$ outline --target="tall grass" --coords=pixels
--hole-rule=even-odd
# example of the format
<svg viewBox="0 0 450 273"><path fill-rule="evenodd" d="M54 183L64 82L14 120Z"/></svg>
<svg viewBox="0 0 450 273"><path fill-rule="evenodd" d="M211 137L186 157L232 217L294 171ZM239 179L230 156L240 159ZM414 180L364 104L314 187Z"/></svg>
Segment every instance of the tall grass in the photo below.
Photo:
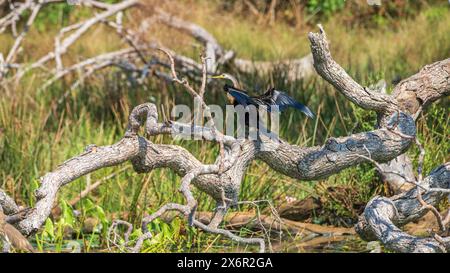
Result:
<svg viewBox="0 0 450 273"><path fill-rule="evenodd" d="M138 104L152 100L168 108L175 103L191 101L183 89L153 80L149 81L147 88L129 86L115 69L101 73L74 92L59 105L58 100L68 87L62 81L40 92L36 91L42 79L38 73L29 74L16 90L8 91L8 96L0 96L0 185L23 206L32 206L35 202L33 192L39 185L38 178L69 158L81 153L88 144L107 145L118 141L123 135L130 109ZM178 190L180 178L169 170L159 169L147 174L137 174L128 168L104 183L73 208L67 205L85 186L120 170L123 165L99 170L64 187L58 197L58 205L64 210L60 219L49 219L42 231L36 235L35 242L41 249L49 251L63 251L68 239L76 240L83 246L82 251L105 250L106 230L112 219L126 219L138 225L143 216L154 211L167 202L185 202ZM371 29L361 28L349 29L339 22L339 17L333 17L324 24L334 57L360 84L369 85L383 78L389 81L397 77L405 77L414 73L425 64L448 57L450 50L450 18L447 7L433 7L421 11L415 19L399 20L395 27L387 25ZM272 82L279 89L285 90L309 106L319 115L315 123L293 110L283 114L281 136L290 142L300 145L321 145L329 136L341 136L372 129L376 120L375 115L357 108L346 100L321 78L317 77L291 83L285 79L283 71L275 71L265 79L255 75L237 75L248 89L263 90ZM185 17L200 23L213 33L224 47L236 50L241 57L264 60L305 56L309 51L306 33L309 29L299 30L280 23L270 27L253 24L251 20L235 14L221 14L211 2L199 2L199 8ZM284 203L287 197L302 199L310 195L322 195L324 186L343 186L354 189L355 194L350 197L353 203L365 203L376 193L383 193L383 186L372 166L366 164L350 168L328 178L316 182L298 181L275 172L262 162L254 161L243 179L240 195L241 200L270 200L276 206ZM228 251L248 249L220 237L203 233L186 226L183 220L177 219L168 224L158 220L150 225L156 236L144 245L144 252L209 251ZM425 158L425 173L450 158L448 98L431 107L418 122L418 134L428 152ZM118 48L122 44L100 25L75 45L64 61L69 62L77 59L79 55L88 56ZM24 44L24 59L35 59L52 47L54 31L48 28L45 33L35 29L31 31ZM317 215L313 222L332 224L351 225L355 218L353 209L336 200L326 200L328 215ZM155 137L154 142L182 145L203 162L212 162L219 151L215 145L194 141L178 141L165 137ZM191 46L191 39L171 31L169 36L161 31L150 33L165 41L167 45L196 57L199 49ZM90 217L99 218L102 225L100 235L83 234L83 220ZM208 103L226 104L219 85L212 84L208 89ZM205 194L194 190L199 202L199 210L213 210L214 202ZM0 50L3 54L11 43L11 39L1 34ZM75 238L65 238L64 231L68 227L75 229ZM242 228L239 232L246 236L263 236ZM409 152L416 161L418 152L413 148ZM241 210L253 210L251 206L241 206ZM72 210L80 211L80 217L75 216ZM133 239L140 233L139 229L133 233ZM261 210L268 206L261 202Z"/></svg>

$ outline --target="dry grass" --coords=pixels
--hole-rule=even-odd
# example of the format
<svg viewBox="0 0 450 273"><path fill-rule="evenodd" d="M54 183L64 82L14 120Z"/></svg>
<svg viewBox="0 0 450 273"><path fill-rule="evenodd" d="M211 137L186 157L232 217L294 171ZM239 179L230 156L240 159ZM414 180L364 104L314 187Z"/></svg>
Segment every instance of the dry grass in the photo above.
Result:
<svg viewBox="0 0 450 273"><path fill-rule="evenodd" d="M39 186L38 178L65 160L79 153L89 144L105 145L113 143L122 137L130 108L154 97L157 103L170 105L181 100L185 91L150 80L148 91L127 87L125 82L108 71L101 73L61 105L54 103L66 89L62 81L39 93L35 90L46 76L39 70L23 79L19 87L0 99L0 185L24 205L32 205L34 201L33 191ZM397 75L404 77L410 75L427 63L450 57L450 18L448 9L432 7L421 12L416 18L409 20L396 20L395 25L387 25L374 28L347 28L337 15L324 23L335 59L360 83L367 85L385 77L389 81ZM256 24L253 18L234 13L226 13L219 9L215 1L170 1L148 0L145 7L128 13L125 20L138 20L152 14L151 5L160 4L178 16L198 23L214 34L224 47L234 49L240 57L262 60L300 57L310 52L306 32L316 29L308 25L301 29L279 22L272 26ZM275 72L271 77L276 86L298 97L320 115L315 124L306 120L296 112L287 113L282 129L282 136L292 143L303 145L321 145L328 136L340 136L373 128L374 116L353 106L324 81L318 78L300 82L287 82ZM148 174L139 175L130 170L115 177L100 187L75 208L85 215L101 218L106 228L109 219L125 214L136 222L146 213L167 202L183 202L182 196L178 193L179 179L172 171L156 170ZM310 194L318 192L315 182L300 181L280 175L260 162L253 162L243 182L240 198L249 200L268 199L278 205L284 202L287 196L301 199ZM206 236L189 229L181 235L180 230L186 229L181 220L168 225L157 221L152 228L160 235L147 246L146 251L201 251L205 245L212 246L212 250L236 250L236 246L211 236ZM447 138L449 134L448 99L429 109L427 114L419 123L418 132L430 152L426 158L425 173L448 159L449 144ZM124 46L123 42L105 26L97 26L72 47L63 61L67 64ZM354 201L364 203L382 188L371 166L361 165L320 181L329 185L344 185L355 188L359 194ZM167 46L196 58L200 49L190 37L155 24L142 38L147 40L158 39ZM54 27L41 31L32 28L24 43L20 59L35 60L53 48ZM154 142L176 143L184 146L204 162L211 162L218 151L214 145L186 141L178 142L159 136ZM77 195L89 180L94 181L117 171L118 167L100 170L65 187L59 197L61 204ZM252 75L240 75L246 86L267 85L270 80ZM206 195L196 192L201 210L211 209L214 205ZM338 216L348 216L349 211L342 204L330 203L330 210ZM0 37L0 52L5 54L13 39L3 33ZM51 245L59 241L42 231L37 238ZM80 17L88 15L86 11L72 13L66 25ZM225 101L221 96L210 96L209 101L220 104ZM318 216L314 221L323 224L330 220ZM79 230L80 224L75 220L69 224ZM69 223L58 220L54 225L65 225ZM89 235L79 233L78 239ZM445 16L435 17L443 12Z"/></svg>

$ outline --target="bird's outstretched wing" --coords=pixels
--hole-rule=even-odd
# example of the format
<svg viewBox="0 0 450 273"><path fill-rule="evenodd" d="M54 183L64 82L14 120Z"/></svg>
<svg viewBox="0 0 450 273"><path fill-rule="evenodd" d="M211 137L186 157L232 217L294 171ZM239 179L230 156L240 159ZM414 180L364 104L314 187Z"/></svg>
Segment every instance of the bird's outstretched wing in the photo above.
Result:
<svg viewBox="0 0 450 273"><path fill-rule="evenodd" d="M224 91L228 92L229 94L235 98L238 103L244 106L251 105L255 105L255 104L252 98L244 91L234 87L226 84L224 87Z"/></svg>
<svg viewBox="0 0 450 273"><path fill-rule="evenodd" d="M268 111L271 111L270 106L272 105L276 105L281 112L285 110L289 107L292 107L297 109L301 111L308 116L308 117L313 118L315 117L314 113L306 106L298 102L293 98L288 95L284 92L271 88L263 95L265 103L268 107Z"/></svg>

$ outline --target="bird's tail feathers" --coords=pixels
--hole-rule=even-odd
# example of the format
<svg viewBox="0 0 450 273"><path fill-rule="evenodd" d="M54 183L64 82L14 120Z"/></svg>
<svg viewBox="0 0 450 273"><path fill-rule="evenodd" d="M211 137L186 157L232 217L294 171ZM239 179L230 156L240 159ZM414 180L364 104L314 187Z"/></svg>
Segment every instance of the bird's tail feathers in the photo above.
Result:
<svg viewBox="0 0 450 273"><path fill-rule="evenodd" d="M297 109L298 109L304 113L304 114L313 119L315 118L315 114L306 106L300 103L297 103L293 106Z"/></svg>

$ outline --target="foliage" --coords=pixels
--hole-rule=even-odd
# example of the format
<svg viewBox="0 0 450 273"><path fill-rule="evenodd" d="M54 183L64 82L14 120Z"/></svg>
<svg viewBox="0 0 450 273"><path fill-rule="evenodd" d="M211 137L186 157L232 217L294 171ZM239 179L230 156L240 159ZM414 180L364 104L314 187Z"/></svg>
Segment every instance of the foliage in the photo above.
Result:
<svg viewBox="0 0 450 273"><path fill-rule="evenodd" d="M301 26L308 24L322 23L332 17L338 16L342 17L344 24L348 26L361 25L370 25L385 26L394 23L399 19L412 18L421 11L431 6L442 11L436 13L443 13L444 10L448 10L448 2L435 0L411 1L407 0L385 1L381 1L382 5L369 4L367 0L356 0L352 1L340 0L294 0L290 1L277 1L275 7L276 19L297 26ZM243 4L243 1L233 1L218 1L221 7L228 11L233 11L246 16L253 13L248 5ZM268 22L267 17L262 16L267 14L272 3L272 0L259 0L257 1L248 1L259 13L258 17L264 17L265 19L259 21Z"/></svg>
<svg viewBox="0 0 450 273"><path fill-rule="evenodd" d="M64 82L59 82L40 92L35 91L39 83L37 75L30 75L11 96L0 96L0 187L10 193L22 206L31 206L35 203L34 192L39 186L39 177L69 158L82 152L87 144L107 145L118 141L123 135L130 109L136 105L152 99L168 109L172 101L187 102L191 98L181 89L152 79L145 87L130 86L116 68L98 74L59 103L58 101L67 88ZM354 26L350 34L345 23L349 9L341 6L343 1L308 1L308 12L317 7L331 14L324 26L329 32L333 55L356 81L368 86L384 78L392 90L391 81L397 77L403 78L414 73L425 64L448 57L450 50L448 8L437 4L427 8L417 8L409 1L395 1L409 6L417 15L415 19L404 19L401 13L390 19L398 25L398 29L387 31L383 23ZM99 170L64 187L59 195L58 206L61 210L60 216L48 220L32 242L42 251L68 251L68 244L78 243L83 251L102 251L106 249L106 232L113 219L128 220L139 227L142 217L168 202L185 202L178 190L180 178L170 170L155 170L147 174L137 174L130 169L120 172L72 207L69 202L81 192L87 185L120 170L121 166ZM284 203L288 197L300 200L308 196L323 196L325 205L324 213L313 218L314 222L350 226L355 220L355 209L352 204L364 204L375 194L383 194L381 185L372 166L367 164L351 168L318 182L298 181L275 172L259 161L253 162L243 181L240 197L247 200L270 200L276 207ZM286 71L275 71L268 77L253 75L238 75L244 86L257 92L272 84L289 93L309 106L319 116L313 123L294 111L287 112L282 120L281 136L288 141L300 145L321 145L328 136L341 136L372 129L376 119L375 114L360 109L347 101L322 79L315 77L304 81L290 82L286 79ZM226 48L234 49L240 56L262 60L304 56L309 50L306 35L308 27L300 32L281 21L270 27L256 25L252 19L214 13L213 16L201 16L212 23L204 24ZM169 224L158 219L149 225L155 236L144 244L143 252L209 251L235 251L245 247L187 226L184 220L176 219ZM428 152L425 161L425 173L448 159L449 99L433 105L419 121L418 134ZM45 11L38 21L38 33L31 31L24 44L24 52L37 55L54 42L44 35L57 24L66 25L71 21L84 16L85 11L58 6ZM119 43L110 40L112 35L99 27L94 34L75 47L66 61L99 52L106 52ZM185 147L203 162L211 162L218 151L216 145L174 140L161 136L151 140L157 143L173 143ZM226 103L218 85L211 84L208 88L208 102L220 104ZM199 210L212 210L215 204L204 193L194 191L199 201ZM190 43L171 33L178 41L167 45L185 47L190 55L197 56ZM97 227L89 234L82 232L87 218L98 219ZM343 199L329 193L328 187L342 187L348 195ZM379 15L387 18L396 11L389 7ZM246 235L260 236L244 228L238 231ZM130 239L136 239L142 230L136 228ZM1 53L10 41L1 36L5 43L0 44ZM417 162L417 149L413 148L409 152ZM261 211L268 207L268 203L261 203ZM253 210L248 206L241 206L241 210ZM386 46L389 42L396 46Z"/></svg>
<svg viewBox="0 0 450 273"><path fill-rule="evenodd" d="M322 1L318 0L308 0L307 3L307 10L308 12L313 14L318 13L320 13L326 16L329 16L339 10L341 10L344 8L346 1L344 0L326 0Z"/></svg>

